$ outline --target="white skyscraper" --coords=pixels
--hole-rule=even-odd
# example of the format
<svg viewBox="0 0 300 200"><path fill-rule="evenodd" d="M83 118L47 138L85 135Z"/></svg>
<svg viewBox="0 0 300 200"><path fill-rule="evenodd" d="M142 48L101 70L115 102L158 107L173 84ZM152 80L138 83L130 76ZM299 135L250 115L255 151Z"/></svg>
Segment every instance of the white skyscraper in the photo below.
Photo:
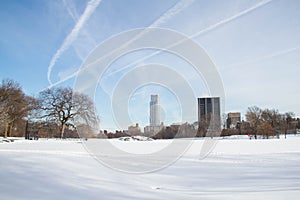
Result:
<svg viewBox="0 0 300 200"><path fill-rule="evenodd" d="M144 130L144 135L149 137L153 136L160 131L164 127L163 123L160 122L160 107L159 96L157 95L151 95L150 106L150 125L145 127Z"/></svg>
<svg viewBox="0 0 300 200"><path fill-rule="evenodd" d="M150 126L160 126L160 111L159 96L157 95L151 95L150 108Z"/></svg>

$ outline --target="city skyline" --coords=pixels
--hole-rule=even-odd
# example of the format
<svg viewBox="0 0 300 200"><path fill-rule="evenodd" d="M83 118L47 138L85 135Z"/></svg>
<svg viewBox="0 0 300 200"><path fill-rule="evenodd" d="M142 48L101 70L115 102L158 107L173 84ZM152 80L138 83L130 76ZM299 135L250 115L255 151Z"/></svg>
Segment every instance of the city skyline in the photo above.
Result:
<svg viewBox="0 0 300 200"><path fill-rule="evenodd" d="M185 35L202 47L214 63L223 83L225 94L223 113L239 111L244 116L248 107L256 105L263 108L273 108L285 112L291 111L300 117L300 107L298 101L300 94L296 91L300 81L299 77L300 71L300 15L298 11L300 7L300 2L296 0L266 0L242 1L234 0L223 2L213 0L208 2L188 0L144 1L91 0L84 2L70 0L58 1L2 1L0 9L0 20L2 27L0 35L0 64L1 68L0 79L10 78L21 84L26 94L36 96L41 91L50 87L68 86L73 87L76 81L78 71L84 62L95 47L117 34L133 29L154 27L170 29ZM118 126L115 122L115 117L111 107L113 92L120 79L138 67L156 63L169 67L180 74L190 85L195 97L215 96L220 94L211 94L204 77L196 75L191 64L181 58L168 52L162 52L150 58L142 59L156 51L152 49L131 52L113 61L108 69L99 80L94 98L97 111L100 118L100 129L116 130L127 128ZM133 90L129 99L124 99L128 109L128 114L133 124L138 123L143 127L149 123L149 94L156 94L160 95L161 111L161 120L168 124L172 122L197 121L197 109L183 119L180 101L176 93L163 85L157 85L149 83ZM172 80L172 84L179 90L185 92L179 80ZM141 78L133 73L131 79L137 79Z"/></svg>

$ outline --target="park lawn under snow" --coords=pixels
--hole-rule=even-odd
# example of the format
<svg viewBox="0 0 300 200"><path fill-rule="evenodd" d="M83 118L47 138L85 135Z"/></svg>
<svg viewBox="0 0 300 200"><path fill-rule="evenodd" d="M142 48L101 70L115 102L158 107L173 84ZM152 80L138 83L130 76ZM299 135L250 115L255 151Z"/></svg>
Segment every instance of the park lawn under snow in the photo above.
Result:
<svg viewBox="0 0 300 200"><path fill-rule="evenodd" d="M47 199L51 200L56 199L72 200L91 199L201 199L236 199L240 200L247 199L299 199L300 193L300 137L289 135L287 139L251 140L233 137L224 139L218 139L216 146L205 159L199 159L199 151L204 142L203 138L195 140L189 150L175 163L164 169L152 173L134 174L124 173L113 170L101 164L89 155L79 140L48 140L42 139L35 141L16 140L10 143L4 142L0 143L0 200ZM109 141L125 148L127 146L140 148L141 144L145 149L154 145L167 145L171 140L137 141L123 141L115 139Z"/></svg>

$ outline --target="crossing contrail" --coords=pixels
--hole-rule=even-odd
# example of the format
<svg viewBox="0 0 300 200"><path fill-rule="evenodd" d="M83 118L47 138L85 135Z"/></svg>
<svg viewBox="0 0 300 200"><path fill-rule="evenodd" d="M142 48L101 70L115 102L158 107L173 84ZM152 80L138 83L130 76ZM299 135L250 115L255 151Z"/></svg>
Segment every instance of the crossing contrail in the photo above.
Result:
<svg viewBox="0 0 300 200"><path fill-rule="evenodd" d="M78 21L79 17L78 13L76 11L76 9L75 9L73 4L68 3L68 2L67 0L63 0L63 2L68 12L68 13L74 21L76 23Z"/></svg>
<svg viewBox="0 0 300 200"><path fill-rule="evenodd" d="M63 2L69 14L76 24L79 19L79 15L76 10L76 8L75 8L73 3L69 3L69 1L65 0L63 0ZM86 37L86 39L90 40L93 44L95 47L97 44L95 40L94 40L92 36L88 31L87 29L83 29L83 32Z"/></svg>
<svg viewBox="0 0 300 200"><path fill-rule="evenodd" d="M202 34L206 33L215 29L221 26L237 19L242 16L247 14L271 2L273 0L265 0L256 4L251 7L244 10L230 17L220 21L214 24L209 26L206 28L201 30L185 39L178 41L178 42L167 47L165 48L168 49L184 42L188 40L188 39L192 39L201 35ZM105 76L110 76L114 74L124 70L140 62L150 58L162 52L162 50L157 50L157 51L149 55L135 61L129 64L125 65L125 66L110 73Z"/></svg>
<svg viewBox="0 0 300 200"><path fill-rule="evenodd" d="M89 17L102 0L100 0L93 2L92 3L93 0L89 1L92 2L90 8L89 8L89 4L86 8L86 9L83 14L79 19L77 23L72 31L65 40L63 44L59 50L56 53L52 59L48 68L48 80L50 84L51 85L46 88L49 88L53 87L70 79L78 75L78 73L83 69L80 69L72 74L65 77L65 78L53 83L52 82L50 78L51 73L54 66L56 62L64 51L70 46L77 36L79 31L83 25L88 19ZM194 2L194 0L180 0L173 6L165 12L156 20L150 25L149 24L148 28L153 27L157 27L164 23L170 19L172 18ZM133 42L144 34L143 30L142 32L126 43L121 47L123 47ZM77 18L75 14L68 8L68 12L71 17L75 20ZM68 2L64 1L65 5ZM80 27L78 31L77 26ZM82 21L81 23L79 22Z"/></svg>
<svg viewBox="0 0 300 200"><path fill-rule="evenodd" d="M83 13L78 20L74 27L70 33L65 39L60 47L52 58L48 67L47 79L50 84L53 84L51 80L51 73L53 68L57 61L61 56L72 44L77 37L80 31L85 24L86 22L93 13L98 6L100 4L101 0L92 0L90 1L89 1Z"/></svg>
<svg viewBox="0 0 300 200"><path fill-rule="evenodd" d="M190 36L186 39L177 42L177 43L165 48L167 49L171 47L175 46L187 40L188 39L192 39L201 35L208 32L212 31L217 28L221 26L229 23L259 8L264 6L269 3L273 1L271 0L264 0L260 2L236 14L235 14L228 18L222 20L205 28ZM177 3L170 9L165 13L161 15L161 17L154 22L149 26L147 27L155 27L160 25L165 22L172 17L173 17L180 12L185 8L190 5L193 1L186 2L186 4L183 3L183 1L180 1ZM109 74L106 76L110 76L125 69L151 57L155 56L161 52L161 50L159 50L147 56L133 62ZM76 76L83 70L86 68L82 68L77 71L61 80L56 82L57 83L50 83L52 84L46 88L50 88L66 81ZM142 35L143 31L131 40L129 42L131 42ZM129 43L127 42L127 43L125 45Z"/></svg>

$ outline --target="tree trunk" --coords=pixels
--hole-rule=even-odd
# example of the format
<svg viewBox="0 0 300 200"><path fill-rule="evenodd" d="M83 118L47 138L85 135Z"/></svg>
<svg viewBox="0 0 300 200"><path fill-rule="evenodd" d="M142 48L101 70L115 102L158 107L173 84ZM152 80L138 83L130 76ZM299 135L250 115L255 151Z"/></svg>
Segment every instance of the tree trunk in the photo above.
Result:
<svg viewBox="0 0 300 200"><path fill-rule="evenodd" d="M8 133L9 137L12 137L13 123L10 123L9 128L9 135Z"/></svg>
<svg viewBox="0 0 300 200"><path fill-rule="evenodd" d="M28 125L28 120L26 121L25 132L25 139L29 140L29 136Z"/></svg>
<svg viewBox="0 0 300 200"><path fill-rule="evenodd" d="M60 138L63 139L64 138L65 124L66 123L62 123L61 128L61 133Z"/></svg>
<svg viewBox="0 0 300 200"><path fill-rule="evenodd" d="M285 138L286 140L287 131L286 129L285 132Z"/></svg>
<svg viewBox="0 0 300 200"><path fill-rule="evenodd" d="M5 126L4 134L4 138L7 138L8 127L8 123L6 123Z"/></svg>

